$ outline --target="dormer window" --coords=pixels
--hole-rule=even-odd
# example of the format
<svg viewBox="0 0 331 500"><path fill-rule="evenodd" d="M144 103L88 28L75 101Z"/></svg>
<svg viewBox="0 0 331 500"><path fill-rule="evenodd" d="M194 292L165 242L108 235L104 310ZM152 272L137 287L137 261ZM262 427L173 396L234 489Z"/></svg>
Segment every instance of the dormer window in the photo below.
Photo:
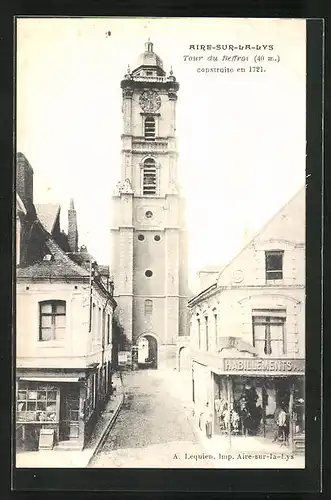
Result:
<svg viewBox="0 0 331 500"><path fill-rule="evenodd" d="M277 280L278 281L283 279L283 261L284 251L277 250L275 251L266 251L265 254L266 279L267 282L272 282Z"/></svg>
<svg viewBox="0 0 331 500"><path fill-rule="evenodd" d="M147 116L144 123L144 134L145 140L155 140L155 121L154 117L151 116Z"/></svg>

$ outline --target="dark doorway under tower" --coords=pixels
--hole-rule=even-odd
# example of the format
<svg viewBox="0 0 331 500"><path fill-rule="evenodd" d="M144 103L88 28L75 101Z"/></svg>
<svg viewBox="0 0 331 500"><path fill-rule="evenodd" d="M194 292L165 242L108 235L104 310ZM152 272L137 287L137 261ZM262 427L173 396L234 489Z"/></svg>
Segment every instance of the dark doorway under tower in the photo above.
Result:
<svg viewBox="0 0 331 500"><path fill-rule="evenodd" d="M144 335L140 340L138 344L138 365L140 369L146 369L148 368L157 369L158 365L158 351L157 340L153 336L149 335Z"/></svg>

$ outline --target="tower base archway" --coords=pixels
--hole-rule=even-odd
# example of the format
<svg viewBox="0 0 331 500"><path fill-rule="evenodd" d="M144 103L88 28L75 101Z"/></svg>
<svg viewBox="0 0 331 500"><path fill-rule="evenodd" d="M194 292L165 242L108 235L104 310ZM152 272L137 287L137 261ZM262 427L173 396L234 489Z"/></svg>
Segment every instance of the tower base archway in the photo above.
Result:
<svg viewBox="0 0 331 500"><path fill-rule="evenodd" d="M142 369L147 368L157 369L158 365L158 343L155 337L147 334L140 337L138 341L138 367Z"/></svg>

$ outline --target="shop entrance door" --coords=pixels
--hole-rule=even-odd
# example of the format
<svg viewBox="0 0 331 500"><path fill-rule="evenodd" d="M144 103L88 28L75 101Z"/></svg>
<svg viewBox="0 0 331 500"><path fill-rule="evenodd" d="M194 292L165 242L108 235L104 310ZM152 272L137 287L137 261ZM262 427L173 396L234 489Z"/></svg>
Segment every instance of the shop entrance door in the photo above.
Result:
<svg viewBox="0 0 331 500"><path fill-rule="evenodd" d="M60 394L60 441L76 440L79 436L79 387L71 386L68 384L64 384Z"/></svg>

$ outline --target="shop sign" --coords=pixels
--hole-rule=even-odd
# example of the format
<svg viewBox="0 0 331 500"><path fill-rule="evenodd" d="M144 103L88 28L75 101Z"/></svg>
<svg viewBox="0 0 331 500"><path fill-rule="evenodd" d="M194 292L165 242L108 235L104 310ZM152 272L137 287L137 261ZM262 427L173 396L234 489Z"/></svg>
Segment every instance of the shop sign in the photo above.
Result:
<svg viewBox="0 0 331 500"><path fill-rule="evenodd" d="M239 373L246 372L259 372L263 373L274 372L291 374L292 373L304 373L305 369L305 359L281 359L241 358L224 358L224 372L231 372Z"/></svg>
<svg viewBox="0 0 331 500"><path fill-rule="evenodd" d="M118 352L118 364L122 366L124 366L126 365L128 360L127 351L122 351Z"/></svg>

